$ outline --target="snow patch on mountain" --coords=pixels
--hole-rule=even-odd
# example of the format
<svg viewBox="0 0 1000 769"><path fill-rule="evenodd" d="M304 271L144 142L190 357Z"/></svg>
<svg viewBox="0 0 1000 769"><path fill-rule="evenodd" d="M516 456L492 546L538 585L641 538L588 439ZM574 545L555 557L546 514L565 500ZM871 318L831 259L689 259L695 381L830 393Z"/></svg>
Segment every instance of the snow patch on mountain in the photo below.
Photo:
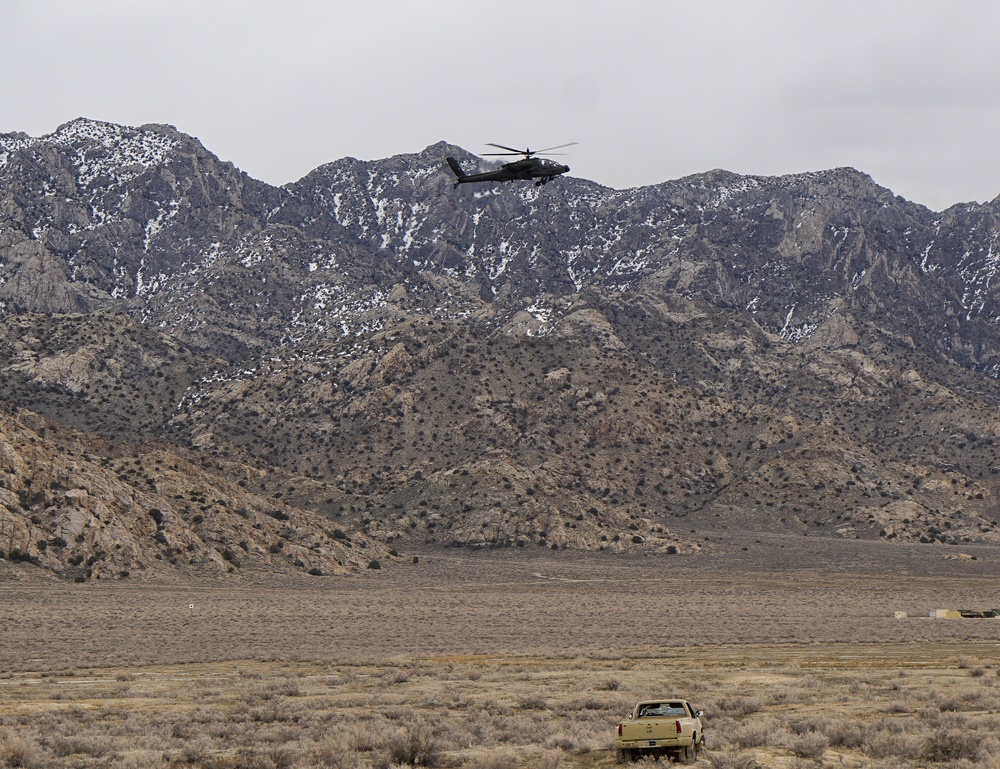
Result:
<svg viewBox="0 0 1000 769"><path fill-rule="evenodd" d="M998 246L998 233L996 229L991 229L985 249L981 246L974 252L970 250L963 254L957 270L964 280L964 289L961 301L963 306L967 310L966 321L983 312L994 291L993 286L1000 269L1000 246Z"/></svg>
<svg viewBox="0 0 1000 769"><path fill-rule="evenodd" d="M56 132L34 141L50 143L70 150L77 173L78 184L83 187L89 187L99 180L119 185L124 184L150 169L163 166L169 163L169 153L178 146L177 140L159 131L140 128L130 128L92 120L78 119L60 127Z"/></svg>

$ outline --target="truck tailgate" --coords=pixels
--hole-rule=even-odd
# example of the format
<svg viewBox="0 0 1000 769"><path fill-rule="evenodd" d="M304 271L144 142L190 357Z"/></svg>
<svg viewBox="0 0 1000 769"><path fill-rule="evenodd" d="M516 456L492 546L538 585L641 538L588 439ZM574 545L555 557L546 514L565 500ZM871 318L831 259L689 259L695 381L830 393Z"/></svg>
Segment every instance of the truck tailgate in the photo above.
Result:
<svg viewBox="0 0 1000 769"><path fill-rule="evenodd" d="M693 731L693 725L689 719L675 719L664 718L660 719L644 719L640 721L622 724L622 732L618 738L619 744L626 743L636 743L631 747L653 747L674 744L681 738L690 738ZM678 722L681 726L681 732L677 728Z"/></svg>

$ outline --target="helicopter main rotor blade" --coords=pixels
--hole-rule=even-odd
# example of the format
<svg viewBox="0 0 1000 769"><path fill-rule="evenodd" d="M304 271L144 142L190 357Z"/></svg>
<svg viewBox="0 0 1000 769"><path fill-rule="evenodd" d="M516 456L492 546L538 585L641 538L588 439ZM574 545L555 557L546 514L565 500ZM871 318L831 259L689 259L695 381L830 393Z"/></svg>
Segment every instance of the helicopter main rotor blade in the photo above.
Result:
<svg viewBox="0 0 1000 769"><path fill-rule="evenodd" d="M540 150L533 151L532 154L537 154L546 153L552 150L559 149L571 146L578 144L576 141L568 143L551 147ZM565 153L559 153L562 154L567 154Z"/></svg>
<svg viewBox="0 0 1000 769"><path fill-rule="evenodd" d="M496 147L500 149L508 150L509 154L528 155L533 154L529 149L521 150L493 143L487 143L487 147L488 146ZM500 153L492 153L495 154L502 154Z"/></svg>

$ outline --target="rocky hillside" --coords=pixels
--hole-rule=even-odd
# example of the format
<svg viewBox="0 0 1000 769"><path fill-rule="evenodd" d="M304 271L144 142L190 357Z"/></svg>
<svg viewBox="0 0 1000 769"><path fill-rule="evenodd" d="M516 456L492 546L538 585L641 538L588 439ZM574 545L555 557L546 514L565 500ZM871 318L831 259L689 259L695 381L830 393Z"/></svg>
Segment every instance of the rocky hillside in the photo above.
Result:
<svg viewBox="0 0 1000 769"><path fill-rule="evenodd" d="M169 564L194 573L229 574L243 567L277 571L299 569L315 575L337 574L380 563L377 557L386 557L388 548L338 528L326 518L247 492L237 481L223 481L197 458L184 457L164 446L133 447L127 455L88 436L68 432L29 413L0 413L0 555L10 561L43 567L80 582L92 578L122 578Z"/></svg>
<svg viewBox="0 0 1000 769"><path fill-rule="evenodd" d="M70 461L65 437L87 457L53 488L13 469L1 507L0 549L68 576L114 576L158 565L259 563L332 573L426 542L465 546L529 546L692 553L704 550L704 531L718 527L945 543L997 540L998 533L998 308L994 280L1000 200L936 213L901 199L852 168L777 178L742 177L720 171L622 192L564 176L543 188L517 184L452 187L443 156L476 157L445 144L381 161L340 160L280 189L256 182L169 126L124 127L78 119L46 137L0 135L0 397L10 411L5 430L13 457L36 445L49 463ZM81 517L63 491L86 488L130 524L99 541L65 523ZM298 537L274 539L292 520ZM122 494L123 476L141 483Z"/></svg>

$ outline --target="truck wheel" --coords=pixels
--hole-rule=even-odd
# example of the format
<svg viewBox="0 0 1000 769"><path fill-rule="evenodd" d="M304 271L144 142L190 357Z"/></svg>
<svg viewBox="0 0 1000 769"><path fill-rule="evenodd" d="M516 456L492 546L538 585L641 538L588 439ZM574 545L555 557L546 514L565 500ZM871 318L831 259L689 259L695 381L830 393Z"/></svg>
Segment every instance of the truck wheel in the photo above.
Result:
<svg viewBox="0 0 1000 769"><path fill-rule="evenodd" d="M632 749L625 749L621 751L622 761L624 763L631 763L633 759Z"/></svg>
<svg viewBox="0 0 1000 769"><path fill-rule="evenodd" d="M697 743L693 741L691 744L683 748L683 757L684 763L689 764L694 763L697 759Z"/></svg>

